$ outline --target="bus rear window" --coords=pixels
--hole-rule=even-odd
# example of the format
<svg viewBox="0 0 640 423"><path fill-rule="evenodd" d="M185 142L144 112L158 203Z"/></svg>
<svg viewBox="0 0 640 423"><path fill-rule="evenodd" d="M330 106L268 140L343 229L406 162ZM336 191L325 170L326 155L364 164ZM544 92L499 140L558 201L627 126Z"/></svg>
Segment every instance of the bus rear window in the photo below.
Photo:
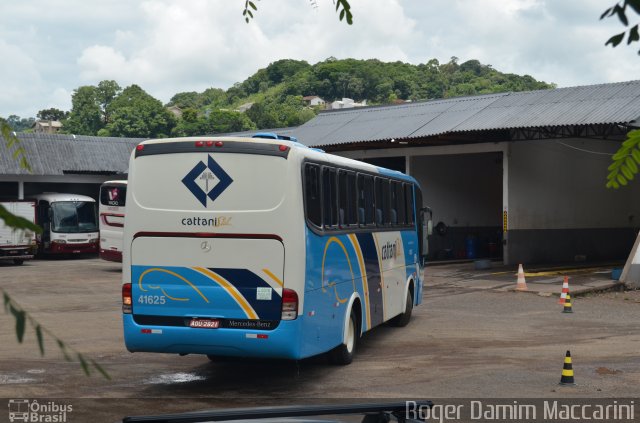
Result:
<svg viewBox="0 0 640 423"><path fill-rule="evenodd" d="M100 204L107 206L112 206L121 207L125 206L126 194L126 186L102 186L100 194Z"/></svg>
<svg viewBox="0 0 640 423"><path fill-rule="evenodd" d="M288 186L286 161L279 157L260 155L228 153L180 153L176 154L150 155L137 158L130 180L135 182L128 187L132 192L131 198L142 207L156 210L233 211L260 211L271 210L277 207L283 199L285 190Z"/></svg>

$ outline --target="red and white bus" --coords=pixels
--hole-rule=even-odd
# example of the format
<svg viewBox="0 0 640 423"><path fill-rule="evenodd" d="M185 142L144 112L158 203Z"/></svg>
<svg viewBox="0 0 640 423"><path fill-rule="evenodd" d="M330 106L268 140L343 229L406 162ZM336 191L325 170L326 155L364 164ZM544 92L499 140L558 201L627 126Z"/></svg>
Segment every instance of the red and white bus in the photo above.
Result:
<svg viewBox="0 0 640 423"><path fill-rule="evenodd" d="M100 257L106 261L122 262L123 230L124 226L127 180L115 180L102 183L100 190L99 219L100 237Z"/></svg>
<svg viewBox="0 0 640 423"><path fill-rule="evenodd" d="M43 228L42 234L37 235L38 250L39 254L69 254L98 253L99 236L96 202L93 198L87 196L75 194L49 193L42 193L31 198L36 202L36 223Z"/></svg>

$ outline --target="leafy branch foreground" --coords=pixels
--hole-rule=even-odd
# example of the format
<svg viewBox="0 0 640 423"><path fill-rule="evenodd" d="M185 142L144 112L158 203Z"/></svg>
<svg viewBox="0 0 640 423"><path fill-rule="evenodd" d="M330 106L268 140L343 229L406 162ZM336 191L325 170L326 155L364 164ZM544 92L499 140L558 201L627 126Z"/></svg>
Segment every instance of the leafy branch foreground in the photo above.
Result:
<svg viewBox="0 0 640 423"><path fill-rule="evenodd" d="M41 356L45 355L44 342L44 336L46 335L56 342L66 361L71 362L77 361L82 368L86 376L90 376L93 369L98 371L104 378L110 380L110 375L95 361L87 357L73 348L69 346L52 332L43 326L31 315L13 300L6 291L0 289L3 294L5 313L13 315L15 322L15 330L18 343L23 342L28 323L34 330Z"/></svg>
<svg viewBox="0 0 640 423"><path fill-rule="evenodd" d="M633 130L628 133L627 138L619 149L612 158L612 164L608 167L609 173L607 177L607 188L612 188L617 189L621 186L626 186L628 182L632 181L639 170L640 162L640 130Z"/></svg>

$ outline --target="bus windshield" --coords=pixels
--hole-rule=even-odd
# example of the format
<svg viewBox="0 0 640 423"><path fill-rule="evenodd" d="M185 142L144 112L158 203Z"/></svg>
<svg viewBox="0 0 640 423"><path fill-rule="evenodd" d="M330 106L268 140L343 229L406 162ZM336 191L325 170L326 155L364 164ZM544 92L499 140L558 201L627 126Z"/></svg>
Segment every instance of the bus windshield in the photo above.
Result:
<svg viewBox="0 0 640 423"><path fill-rule="evenodd" d="M98 227L95 203L91 202L73 201L64 201L60 202L55 202L51 204L52 216L52 231L64 233L73 233L98 232Z"/></svg>

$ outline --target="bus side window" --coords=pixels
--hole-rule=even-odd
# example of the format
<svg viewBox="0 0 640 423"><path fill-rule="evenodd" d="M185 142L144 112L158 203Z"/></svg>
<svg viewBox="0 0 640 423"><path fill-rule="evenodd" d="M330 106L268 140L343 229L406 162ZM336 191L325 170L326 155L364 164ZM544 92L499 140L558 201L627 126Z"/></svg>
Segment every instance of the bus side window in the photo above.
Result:
<svg viewBox="0 0 640 423"><path fill-rule="evenodd" d="M305 167L305 206L307 218L313 225L321 227L322 223L321 191L320 186L319 166L310 164L306 164Z"/></svg>
<svg viewBox="0 0 640 423"><path fill-rule="evenodd" d="M398 201L397 196L396 185L399 183L395 181L390 181L390 222L392 226L396 226L398 223Z"/></svg>
<svg viewBox="0 0 640 423"><path fill-rule="evenodd" d="M339 197L339 224L341 228L357 224L356 198L355 181L355 173L341 170L338 175Z"/></svg>
<svg viewBox="0 0 640 423"><path fill-rule="evenodd" d="M336 170L333 168L327 167L323 167L323 178L322 182L323 196L323 200L322 202L324 206L323 221L325 227L332 228L336 227L338 223L337 191Z"/></svg>
<svg viewBox="0 0 640 423"><path fill-rule="evenodd" d="M357 181L358 179L358 221L362 226L375 224L374 217L375 210L374 199L374 190L373 177L368 175L358 174Z"/></svg>
<svg viewBox="0 0 640 423"><path fill-rule="evenodd" d="M405 207L406 215L406 223L410 225L414 225L414 211L416 208L414 204L414 200L413 193L412 184L404 184L405 198L406 209ZM419 205L418 207L422 207Z"/></svg>
<svg viewBox="0 0 640 423"><path fill-rule="evenodd" d="M376 196L375 202L376 204L376 224L379 226L386 226L390 224L390 187L389 180L384 178L376 178L375 182Z"/></svg>
<svg viewBox="0 0 640 423"><path fill-rule="evenodd" d="M397 215L397 224L403 226L407 223L406 220L406 207L403 186L402 182L393 181L393 190L395 194L395 200Z"/></svg>
<svg viewBox="0 0 640 423"><path fill-rule="evenodd" d="M356 176L354 172L347 172L347 178L348 200L350 203L348 218L348 225L356 225L358 224L357 201L357 195Z"/></svg>

